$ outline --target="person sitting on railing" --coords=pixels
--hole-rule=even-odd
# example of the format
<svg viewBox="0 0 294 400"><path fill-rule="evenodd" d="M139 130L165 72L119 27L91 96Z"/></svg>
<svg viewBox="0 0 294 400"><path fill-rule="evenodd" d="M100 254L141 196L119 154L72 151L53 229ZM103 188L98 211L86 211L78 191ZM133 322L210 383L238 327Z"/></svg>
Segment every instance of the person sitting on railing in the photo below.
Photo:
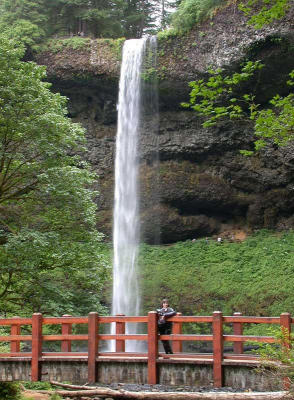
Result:
<svg viewBox="0 0 294 400"><path fill-rule="evenodd" d="M161 308L157 309L158 317L158 328L160 335L168 335L172 333L172 323L165 320L168 318L173 316L177 313L170 307L167 299L163 299L161 303ZM173 354L173 352L169 341L163 340L162 339L162 343L166 354Z"/></svg>

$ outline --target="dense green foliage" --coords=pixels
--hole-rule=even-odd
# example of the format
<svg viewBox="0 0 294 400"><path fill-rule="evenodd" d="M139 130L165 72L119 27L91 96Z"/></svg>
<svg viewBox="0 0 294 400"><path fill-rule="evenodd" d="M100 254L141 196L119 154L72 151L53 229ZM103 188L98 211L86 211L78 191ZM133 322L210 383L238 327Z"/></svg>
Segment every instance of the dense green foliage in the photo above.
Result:
<svg viewBox="0 0 294 400"><path fill-rule="evenodd" d="M261 28L265 25L272 23L274 20L278 20L285 16L287 12L290 7L291 0L248 0L244 2L240 2L239 7L249 18L249 24L253 25L257 29Z"/></svg>
<svg viewBox="0 0 294 400"><path fill-rule="evenodd" d="M176 12L172 16L170 34L180 34L189 31L204 20L212 17L216 9L228 3L226 0L183 0L177 4L178 8ZM285 16L290 7L291 0L249 0L241 1L237 1L239 9L243 11L248 18L248 23L258 29L276 20L278 20Z"/></svg>
<svg viewBox="0 0 294 400"><path fill-rule="evenodd" d="M77 35L98 38L103 37L116 38L120 37L133 38L139 38L144 33L154 33L171 25L171 30L177 34L189 31L200 22L213 15L215 9L227 2L223 0L49 0L0 0L0 30L13 37L17 37L31 49L36 50L41 42L51 37L65 37ZM239 3L239 8L249 17L249 22L258 28L284 16L290 6L290 0L250 0Z"/></svg>
<svg viewBox="0 0 294 400"><path fill-rule="evenodd" d="M183 0L180 4L178 10L173 14L172 19L172 28L177 32L181 33L186 32L190 30L203 20L212 16L212 13L215 8L224 2L224 0Z"/></svg>
<svg viewBox="0 0 294 400"><path fill-rule="evenodd" d="M1 382L0 385L0 399L3 400L20 400L22 399L21 394L20 384L13 382Z"/></svg>
<svg viewBox="0 0 294 400"><path fill-rule="evenodd" d="M88 165L77 156L72 156L73 152L83 152L84 130L66 117L66 99L58 94L54 94L49 90L50 84L43 81L45 69L31 62L25 63L20 60L25 50L1 34L0 39L0 231L0 309L1 315L22 314L37 311L58 315L65 313L86 314L90 309L103 311L100 305L100 294L106 274L106 262L100 254L101 236L96 229L96 206L93 198L98 194L90 190L95 177L90 171Z"/></svg>
<svg viewBox="0 0 294 400"><path fill-rule="evenodd" d="M190 102L181 104L185 107L192 107L197 113L206 117L204 124L202 125L206 127L214 125L220 120L227 119L234 119L251 120L254 125L255 150L258 150L265 146L270 141L280 146L286 144L293 139L294 125L294 96L291 92L288 96L283 97L278 94L268 101L268 105L261 108L260 105L255 103L255 93L244 94L238 98L238 90L242 84L252 78L256 72L261 70L264 66L258 61L254 62L248 61L242 67L240 72L232 74L231 76L225 75L223 69L208 70L209 78L191 82ZM287 82L289 86L294 86L294 69L290 74L290 78ZM248 155L253 154L253 151L243 150L242 153Z"/></svg>
<svg viewBox="0 0 294 400"><path fill-rule="evenodd" d="M48 1L44 0L0 0L0 29L11 37L16 37L24 43L31 49L35 50L39 48L40 43L46 39L54 37L83 36L98 38L102 37L115 38L121 37L132 38L140 38L143 33L154 32L166 26L171 11L177 4L179 0L52 0Z"/></svg>
<svg viewBox="0 0 294 400"><path fill-rule="evenodd" d="M142 246L140 256L140 263L142 270L142 285L144 312L150 311L156 307L161 298L168 297L175 309L186 315L211 315L214 310L221 310L226 315L230 315L236 311L241 312L245 315L269 316L276 316L283 312L291 312L294 307L294 297L292 288L294 283L294 231L278 235L265 231L261 231L241 242L224 242L220 245L214 240L208 240L200 239L195 242L188 241L169 246Z"/></svg>
<svg viewBox="0 0 294 400"><path fill-rule="evenodd" d="M203 124L204 127L212 126L219 120L226 118L231 119L245 117L249 109L249 118L252 118L252 114L256 111L256 107L251 106L254 96L246 94L238 101L234 96L232 98L233 90L247 80L252 77L256 70L260 70L263 66L259 61L255 62L248 61L241 69L240 73L235 73L231 76L223 76L223 70L219 68L215 70L211 69L207 71L210 76L207 80L202 79L197 81L190 82L189 85L192 89L190 93L190 103L182 103L182 106L187 108L190 107L198 113L208 118ZM246 110L242 106L242 102L246 104Z"/></svg>

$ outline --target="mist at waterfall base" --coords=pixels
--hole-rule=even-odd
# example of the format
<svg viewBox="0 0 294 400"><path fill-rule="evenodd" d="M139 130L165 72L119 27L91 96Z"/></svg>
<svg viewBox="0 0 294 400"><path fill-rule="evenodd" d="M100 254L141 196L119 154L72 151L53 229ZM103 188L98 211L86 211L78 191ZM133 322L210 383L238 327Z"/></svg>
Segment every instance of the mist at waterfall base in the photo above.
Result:
<svg viewBox="0 0 294 400"><path fill-rule="evenodd" d="M156 37L145 37L144 38L127 40L124 45L123 50L119 89L118 112L118 122L116 144L115 171L115 184L113 230L113 248L114 252L113 265L113 278L112 315L123 314L127 316L135 316L139 315L141 304L138 277L138 266L137 262L140 237L139 202L139 182L138 178L140 153L139 145L140 141L140 133L143 122L143 111L157 108L152 105L156 96L148 95L142 100L142 92L149 93L142 81L142 74L147 56L149 52L156 54ZM144 344L139 341L126 341L126 352L137 352L143 350ZM139 333L138 324L126 323L126 333ZM111 341L109 351L115 351L115 341ZM115 335L115 324L111 325L111 333ZM158 117L154 114L154 120L158 125Z"/></svg>

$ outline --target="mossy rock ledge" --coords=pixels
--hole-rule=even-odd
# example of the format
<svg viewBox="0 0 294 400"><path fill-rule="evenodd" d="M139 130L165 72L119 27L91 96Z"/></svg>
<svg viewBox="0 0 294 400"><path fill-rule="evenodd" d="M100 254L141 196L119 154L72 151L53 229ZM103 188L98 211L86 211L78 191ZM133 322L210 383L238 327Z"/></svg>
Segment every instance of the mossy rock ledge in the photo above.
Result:
<svg viewBox="0 0 294 400"><path fill-rule="evenodd" d="M189 99L188 82L203 77L208 67L223 67L229 72L235 71L242 62L249 59L260 60L266 65L255 85L258 104L264 104L276 93L287 94L289 90L286 84L289 72L294 68L294 35L293 26L294 14L293 5L286 18L258 31L247 25L245 16L232 4L217 11L214 17L206 21L184 36L160 39L158 51L159 100L160 110L158 131L152 133L152 117L146 119L141 136L141 155L140 187L142 230L143 240L153 243L160 235L163 243L219 234L225 230L270 228L280 230L294 228L294 142L285 147L268 146L257 155L250 157L241 156L238 150L252 148L252 127L249 122L223 122L214 127L203 128L201 119L192 112L181 108L180 103ZM112 222L114 157L117 115L116 108L121 57L118 44L105 40L88 40L84 46L75 49L68 46L61 47L58 51L49 48L37 56L37 63L47 65L48 78L53 84L53 89L69 97L69 115L87 129L88 151L86 157L99 176L98 188L100 192L99 205L100 214L99 227L110 239ZM246 94L252 82L240 89ZM154 156L157 149L159 153L159 162Z"/></svg>

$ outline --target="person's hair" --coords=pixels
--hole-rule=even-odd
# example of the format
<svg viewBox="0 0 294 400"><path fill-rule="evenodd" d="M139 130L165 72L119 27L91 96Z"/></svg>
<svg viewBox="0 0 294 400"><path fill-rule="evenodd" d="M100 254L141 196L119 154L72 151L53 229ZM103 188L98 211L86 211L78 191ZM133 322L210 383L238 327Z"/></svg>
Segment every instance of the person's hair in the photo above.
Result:
<svg viewBox="0 0 294 400"><path fill-rule="evenodd" d="M167 300L166 298L162 300L161 303L161 307L163 307L163 303L167 303L168 307L169 305L169 303L168 298Z"/></svg>

